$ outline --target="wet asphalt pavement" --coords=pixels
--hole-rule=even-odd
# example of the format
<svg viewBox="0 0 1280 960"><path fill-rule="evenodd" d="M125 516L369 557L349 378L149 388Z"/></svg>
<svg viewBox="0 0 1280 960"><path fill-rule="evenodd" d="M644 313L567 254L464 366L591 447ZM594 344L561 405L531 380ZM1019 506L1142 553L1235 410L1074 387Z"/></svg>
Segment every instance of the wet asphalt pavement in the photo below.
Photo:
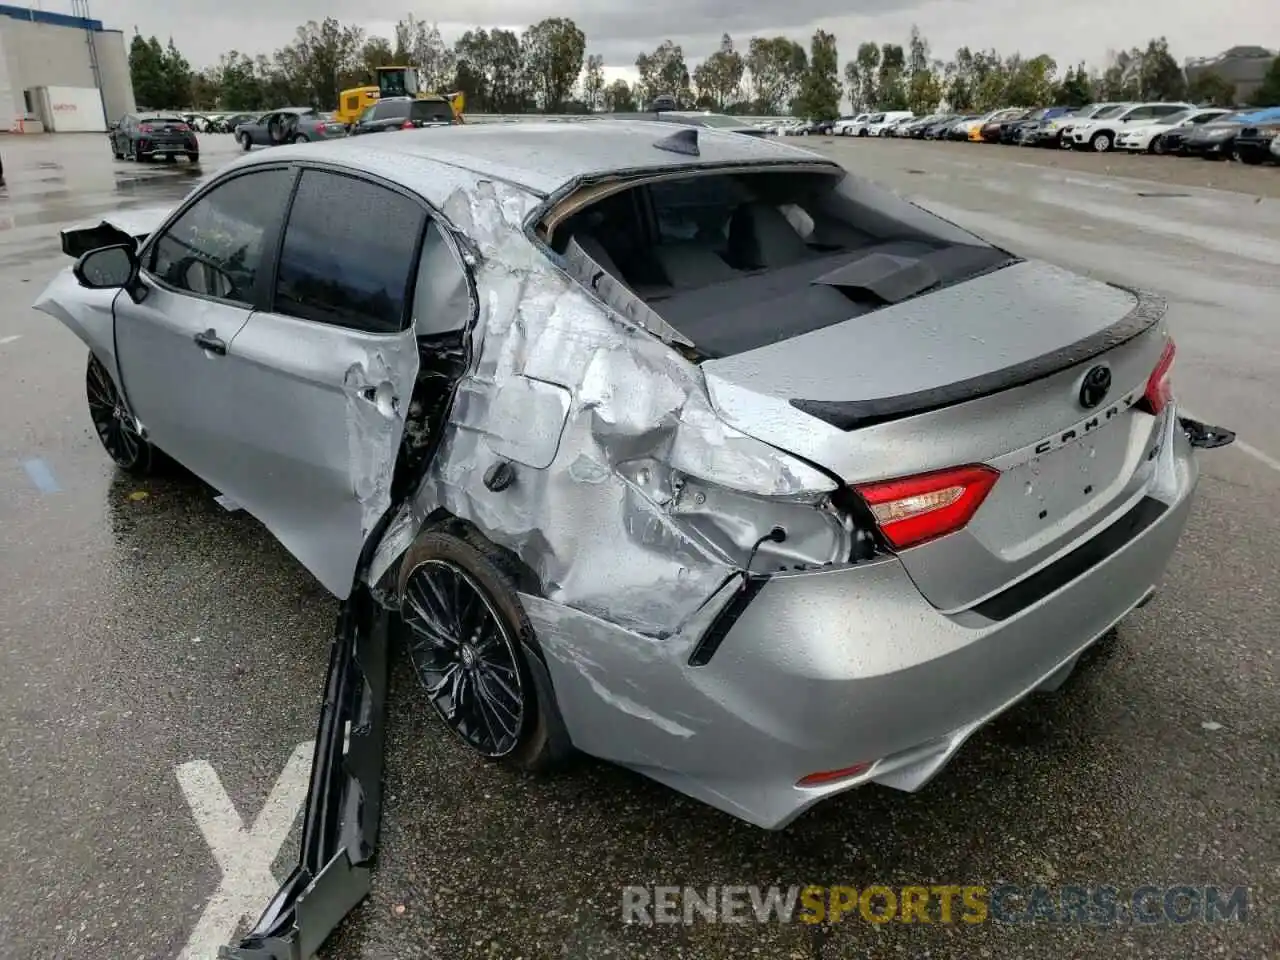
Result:
<svg viewBox="0 0 1280 960"><path fill-rule="evenodd" d="M1268 958L1280 943L1280 698L1277 693L1280 460L1280 233L1275 168L1233 171L1232 193L1159 179L1185 160L1144 164L1136 180L1100 175L1011 148L862 141L811 144L1016 251L1165 293L1179 349L1175 380L1181 403L1204 419L1237 428L1241 443L1204 457L1198 505L1161 593L1100 646L1059 694L1027 701L971 740L946 772L916 796L873 787L825 803L780 834L763 833L630 773L586 760L552 780L529 779L474 762L429 713L402 666L396 673L381 851L373 893L324 951L328 958L628 958L1043 957ZM140 483L114 473L91 431L83 395L85 351L66 329L27 307L63 261L56 228L120 206L178 201L200 170L112 162L100 137L0 138L8 186L0 192L0 485L0 548L7 587L0 603L0 772L8 786L0 800L0 958L172 958L207 943L220 906L271 858L281 879L293 856L282 830L254 829L265 801L286 812L306 783L289 756L312 736L336 604L247 516L222 510L209 490L182 476ZM907 884L1250 885L1253 895L1245 922L1091 928L1077 925L731 924L624 927L620 908L623 885ZM203 137L204 173L237 155L229 137ZM219 858L247 865L223 879ZM235 808L217 815L221 789Z"/></svg>

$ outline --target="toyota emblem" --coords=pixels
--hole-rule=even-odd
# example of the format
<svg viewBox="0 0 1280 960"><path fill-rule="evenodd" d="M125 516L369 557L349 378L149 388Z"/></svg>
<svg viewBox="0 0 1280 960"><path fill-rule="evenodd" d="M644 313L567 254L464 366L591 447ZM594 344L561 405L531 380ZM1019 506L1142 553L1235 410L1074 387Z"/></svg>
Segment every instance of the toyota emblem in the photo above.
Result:
<svg viewBox="0 0 1280 960"><path fill-rule="evenodd" d="M1091 409L1097 407L1105 398L1110 388L1112 378L1110 369L1104 365L1098 365L1089 370L1084 377L1079 393L1079 402L1084 409Z"/></svg>

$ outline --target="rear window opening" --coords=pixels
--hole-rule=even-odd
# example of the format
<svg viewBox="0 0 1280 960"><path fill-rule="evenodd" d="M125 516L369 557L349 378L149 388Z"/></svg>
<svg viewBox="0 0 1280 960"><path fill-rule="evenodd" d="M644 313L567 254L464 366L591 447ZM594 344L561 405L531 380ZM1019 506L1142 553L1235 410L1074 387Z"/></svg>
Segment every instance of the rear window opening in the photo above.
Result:
<svg viewBox="0 0 1280 960"><path fill-rule="evenodd" d="M636 299L689 342L700 360L729 356L811 332L1003 266L1015 258L961 229L869 183L832 167L830 172L810 166L799 169L776 169L652 177L628 184L595 184L567 197L543 219L542 236L572 266L585 254L592 264L577 271L580 280L600 293L602 289L587 274L603 271L615 280L605 301L625 315L637 316Z"/></svg>

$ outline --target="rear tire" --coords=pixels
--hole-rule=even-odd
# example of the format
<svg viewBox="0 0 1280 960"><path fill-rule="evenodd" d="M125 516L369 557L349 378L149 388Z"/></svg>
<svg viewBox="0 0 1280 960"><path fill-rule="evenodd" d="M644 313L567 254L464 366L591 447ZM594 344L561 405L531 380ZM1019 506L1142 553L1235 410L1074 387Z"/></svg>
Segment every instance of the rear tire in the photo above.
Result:
<svg viewBox="0 0 1280 960"><path fill-rule="evenodd" d="M292 143L304 143L309 142L309 137L304 134L298 134L294 136Z"/></svg>
<svg viewBox="0 0 1280 960"><path fill-rule="evenodd" d="M248 134L246 133L240 135L238 138L243 151L247 152L251 149L252 141Z"/></svg>
<svg viewBox="0 0 1280 960"><path fill-rule="evenodd" d="M549 705L542 703L527 659L536 648L536 636L517 594L518 576L508 555L479 537L466 538L436 529L422 532L402 560L399 584L402 630L411 661L430 705L450 731L484 759L531 772L546 770L554 763Z"/></svg>
<svg viewBox="0 0 1280 960"><path fill-rule="evenodd" d="M195 164L199 163L200 159L200 155L197 151L196 153L189 153L186 155L188 160L190 164Z"/></svg>

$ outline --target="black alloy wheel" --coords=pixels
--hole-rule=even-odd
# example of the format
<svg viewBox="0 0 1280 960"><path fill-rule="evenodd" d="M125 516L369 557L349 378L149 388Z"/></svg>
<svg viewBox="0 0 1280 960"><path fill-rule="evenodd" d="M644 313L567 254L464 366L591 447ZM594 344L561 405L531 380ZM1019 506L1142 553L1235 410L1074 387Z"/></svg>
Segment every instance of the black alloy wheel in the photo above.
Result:
<svg viewBox="0 0 1280 960"><path fill-rule="evenodd" d="M409 571L402 593L402 615L410 657L420 682L432 706L450 729L473 749L489 759L502 759L514 753L524 737L529 703L515 638L478 581L450 559L434 558L420 562Z"/></svg>
<svg viewBox="0 0 1280 960"><path fill-rule="evenodd" d="M117 388L110 374L96 356L91 353L86 374L86 392L90 416L102 445L118 467L131 474L144 475L152 472L154 448L140 433L135 419Z"/></svg>

